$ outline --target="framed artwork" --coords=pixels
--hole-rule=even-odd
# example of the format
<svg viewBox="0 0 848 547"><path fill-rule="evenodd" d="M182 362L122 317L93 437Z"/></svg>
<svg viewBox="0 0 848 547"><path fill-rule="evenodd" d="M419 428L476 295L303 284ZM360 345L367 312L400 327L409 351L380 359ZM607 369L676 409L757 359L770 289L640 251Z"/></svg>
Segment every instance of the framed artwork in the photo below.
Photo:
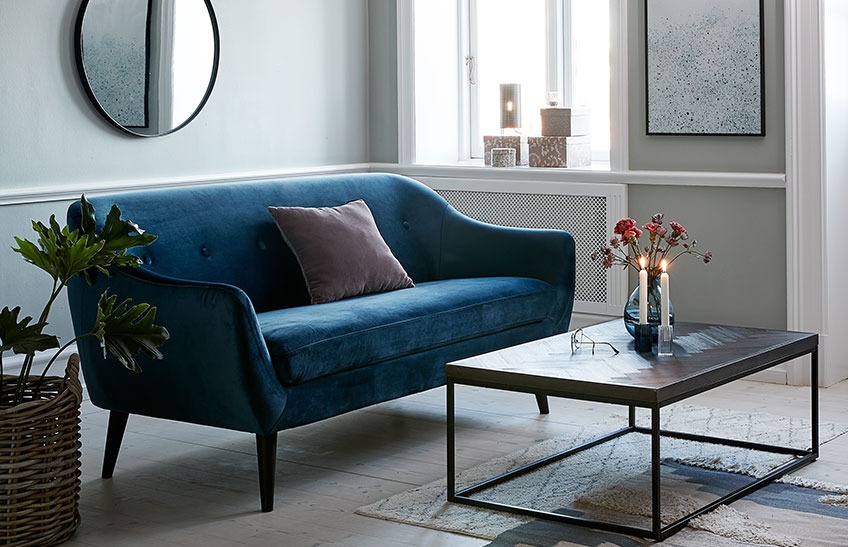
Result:
<svg viewBox="0 0 848 547"><path fill-rule="evenodd" d="M698 2L682 2L678 0L645 0L646 20L646 65L647 135L765 135L763 23L763 0L706 0Z"/></svg>

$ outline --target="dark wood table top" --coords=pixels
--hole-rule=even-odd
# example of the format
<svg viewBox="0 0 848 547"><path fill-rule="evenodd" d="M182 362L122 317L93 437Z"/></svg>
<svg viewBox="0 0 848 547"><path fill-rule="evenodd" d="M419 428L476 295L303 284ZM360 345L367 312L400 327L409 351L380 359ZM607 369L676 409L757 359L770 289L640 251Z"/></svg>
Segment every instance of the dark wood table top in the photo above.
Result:
<svg viewBox="0 0 848 547"><path fill-rule="evenodd" d="M448 380L458 383L518 391L547 393L551 395L603 402L651 407L667 405L817 350L819 335L800 332L680 322L674 325L673 356L658 357L655 353L643 354L635 352L633 339L626 331L622 318L585 328L584 333L597 342L609 342L621 352L617 355L606 345L596 344L593 355L591 344L586 342L572 354L570 332L450 363L446 367Z"/></svg>

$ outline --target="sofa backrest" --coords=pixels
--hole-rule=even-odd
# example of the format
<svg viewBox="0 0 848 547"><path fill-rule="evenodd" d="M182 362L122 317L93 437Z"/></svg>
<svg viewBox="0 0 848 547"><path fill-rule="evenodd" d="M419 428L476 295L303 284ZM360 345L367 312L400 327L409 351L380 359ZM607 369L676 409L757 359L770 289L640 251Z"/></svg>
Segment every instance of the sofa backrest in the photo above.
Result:
<svg viewBox="0 0 848 547"><path fill-rule="evenodd" d="M113 203L121 209L123 218L130 220L158 238L150 247L134 249L144 262L142 268L161 275L184 279L231 284L245 291L258 312L309 303L299 264L284 241L266 207L271 206L335 206L362 198L371 210L381 234L414 282L431 281L437 272L442 218L448 205L438 194L419 182L398 175L362 173L307 177L255 182L224 183L186 187L125 192L87 198L95 207L98 229ZM68 223L72 229L79 226L80 209L78 201L69 208Z"/></svg>

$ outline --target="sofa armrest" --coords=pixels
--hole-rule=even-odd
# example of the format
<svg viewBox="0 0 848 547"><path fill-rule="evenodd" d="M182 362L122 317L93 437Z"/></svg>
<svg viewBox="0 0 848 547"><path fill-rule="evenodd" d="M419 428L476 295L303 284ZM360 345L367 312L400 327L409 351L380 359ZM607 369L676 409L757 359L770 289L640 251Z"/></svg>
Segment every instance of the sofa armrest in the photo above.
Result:
<svg viewBox="0 0 848 547"><path fill-rule="evenodd" d="M511 276L535 278L548 282L556 288L557 294L556 311L558 315L553 318L559 331L567 331L573 307L575 280L575 245L572 236L565 231L503 227L484 223L474 220L449 207L445 213L442 226L439 277L444 278Z"/></svg>
<svg viewBox="0 0 848 547"><path fill-rule="evenodd" d="M161 348L164 358L158 361L142 357L140 361L143 371L137 374L126 369L111 356L105 359L96 338L86 338L78 343L84 375L93 403L107 409L264 434L273 432L286 403L286 391L276 376L250 300L241 290L230 285L196 282L164 277L143 270L115 270L111 278L99 275L93 287L78 279L73 281L68 293L75 329L78 335L89 331L96 313L96 304L102 292L107 289L120 299L132 298L134 302L146 302L158 308L155 321L169 330L171 337Z"/></svg>

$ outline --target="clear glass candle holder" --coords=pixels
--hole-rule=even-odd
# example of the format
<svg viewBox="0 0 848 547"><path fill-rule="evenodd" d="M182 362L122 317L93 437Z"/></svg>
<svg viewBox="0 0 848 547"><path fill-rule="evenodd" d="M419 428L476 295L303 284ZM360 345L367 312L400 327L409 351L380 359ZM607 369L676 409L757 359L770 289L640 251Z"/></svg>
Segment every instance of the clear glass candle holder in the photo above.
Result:
<svg viewBox="0 0 848 547"><path fill-rule="evenodd" d="M669 325L670 326L660 326L658 331L657 348L657 356L669 356L673 355L673 326Z"/></svg>

